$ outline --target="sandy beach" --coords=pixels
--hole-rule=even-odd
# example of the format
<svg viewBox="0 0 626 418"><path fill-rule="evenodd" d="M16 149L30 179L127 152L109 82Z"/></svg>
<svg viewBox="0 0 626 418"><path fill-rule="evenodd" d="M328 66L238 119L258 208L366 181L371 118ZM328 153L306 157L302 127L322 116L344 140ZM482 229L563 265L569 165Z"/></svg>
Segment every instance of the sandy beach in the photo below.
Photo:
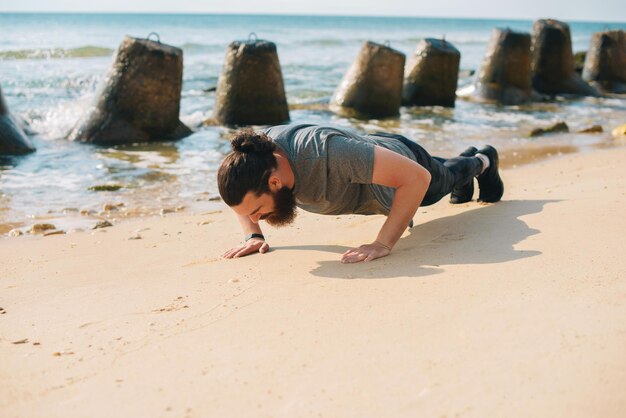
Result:
<svg viewBox="0 0 626 418"><path fill-rule="evenodd" d="M176 214L125 222L102 230L63 235L0 239L0 414L3 418L34 417L486 417L518 416L537 417L623 417L626 412L626 270L624 246L626 195L626 146L555 158L502 172L507 187L503 202L486 206L473 202L453 207L446 201L418 210L413 230L407 231L390 256L370 263L343 266L338 259L347 248L372 241L385 218L352 216L324 217L301 212L295 225L284 229L263 228L273 251L236 260L222 260L219 255L242 240L240 229L229 209L205 214Z"/></svg>

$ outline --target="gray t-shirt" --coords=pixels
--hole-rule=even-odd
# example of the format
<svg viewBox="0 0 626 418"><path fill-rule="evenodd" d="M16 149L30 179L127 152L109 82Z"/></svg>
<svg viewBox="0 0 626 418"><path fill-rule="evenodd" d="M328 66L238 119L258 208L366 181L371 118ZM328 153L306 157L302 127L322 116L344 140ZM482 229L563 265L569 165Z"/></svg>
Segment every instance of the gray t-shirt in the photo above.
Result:
<svg viewBox="0 0 626 418"><path fill-rule="evenodd" d="M345 129L310 125L279 125L263 130L287 156L295 177L294 195L298 206L305 210L316 213L329 215L348 214L388 214L395 194L395 188L372 184L372 179L374 160L374 147L378 145L416 161L415 154L398 140L372 135L360 135Z"/></svg>

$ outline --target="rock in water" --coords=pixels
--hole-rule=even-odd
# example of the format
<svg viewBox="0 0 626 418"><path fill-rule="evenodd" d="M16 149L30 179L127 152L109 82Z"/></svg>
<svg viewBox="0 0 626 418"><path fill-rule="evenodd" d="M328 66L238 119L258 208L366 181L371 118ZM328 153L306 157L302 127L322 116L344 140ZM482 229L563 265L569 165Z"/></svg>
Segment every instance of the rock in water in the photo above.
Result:
<svg viewBox="0 0 626 418"><path fill-rule="evenodd" d="M603 127L600 125L593 125L593 126L586 128L583 129L577 132L581 133L603 133L604 131Z"/></svg>
<svg viewBox="0 0 626 418"><path fill-rule="evenodd" d="M531 101L532 96L531 79L531 39L530 34L517 32L507 29L495 28L492 33L492 38L483 65L477 78L474 94L477 99L508 105L515 105Z"/></svg>
<svg viewBox="0 0 626 418"><path fill-rule="evenodd" d="M279 124L289 121L289 110L284 88L282 73L275 44L268 41L255 39L246 41L235 41L228 46L225 60L216 90L216 100L214 112L214 119L219 123L226 125L268 125Z"/></svg>
<svg viewBox="0 0 626 418"><path fill-rule="evenodd" d="M331 106L340 111L346 108L356 112L356 116L368 118L381 118L397 116L401 104L405 58L404 54L387 46L368 41L363 46L357 58L344 77L331 100Z"/></svg>
<svg viewBox="0 0 626 418"><path fill-rule="evenodd" d="M583 71L583 78L601 90L612 93L626 94L626 33L621 30L613 30L615 31L598 32L593 35L590 48L587 54Z"/></svg>
<svg viewBox="0 0 626 418"><path fill-rule="evenodd" d="M46 223L42 223L40 224L34 224L28 232L31 234L41 234L46 232L47 231L56 230L56 228L54 225Z"/></svg>
<svg viewBox="0 0 626 418"><path fill-rule="evenodd" d="M533 53L532 68L533 75L532 80L533 88L540 93L552 95L561 94L570 94L586 96L596 96L600 93L594 88L581 79L575 70L576 66L572 50L569 24L551 19L535 21L533 28L533 40L532 49Z"/></svg>
<svg viewBox="0 0 626 418"><path fill-rule="evenodd" d="M451 44L443 40L426 38L419 45L405 72L402 99L402 104L410 106L429 106L436 105L450 107L454 107L455 103L460 61L460 52Z"/></svg>
<svg viewBox="0 0 626 418"><path fill-rule="evenodd" d="M569 132L569 126L564 122L558 122L553 125L549 127L545 128L536 128L531 131L530 136L533 137L541 136L545 134L565 132Z"/></svg>
<svg viewBox="0 0 626 418"><path fill-rule="evenodd" d="M8 107L4 99L1 88L0 89L0 155L19 155L29 153L35 151L35 149L31 142L14 116L10 114Z"/></svg>
<svg viewBox="0 0 626 418"><path fill-rule="evenodd" d="M96 104L69 135L69 139L97 144L110 145L161 140L176 140L188 135L192 132L179 119L183 62L183 54L181 49L147 39L132 38L127 36L122 42L116 54L113 66L109 73Z"/></svg>
<svg viewBox="0 0 626 418"><path fill-rule="evenodd" d="M107 220L103 220L98 222L91 228L94 229L100 229L114 226Z"/></svg>

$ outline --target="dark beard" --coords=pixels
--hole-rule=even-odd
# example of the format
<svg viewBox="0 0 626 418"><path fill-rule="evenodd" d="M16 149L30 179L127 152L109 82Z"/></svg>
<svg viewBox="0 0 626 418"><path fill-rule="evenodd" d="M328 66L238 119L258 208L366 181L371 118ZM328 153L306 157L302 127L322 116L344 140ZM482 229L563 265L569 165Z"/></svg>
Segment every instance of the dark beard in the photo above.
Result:
<svg viewBox="0 0 626 418"><path fill-rule="evenodd" d="M295 220L297 213L297 208L294 194L290 188L286 187L283 187L276 192L272 194L274 205L274 211L266 216L260 218L265 220L270 225L276 227L281 227L289 225Z"/></svg>

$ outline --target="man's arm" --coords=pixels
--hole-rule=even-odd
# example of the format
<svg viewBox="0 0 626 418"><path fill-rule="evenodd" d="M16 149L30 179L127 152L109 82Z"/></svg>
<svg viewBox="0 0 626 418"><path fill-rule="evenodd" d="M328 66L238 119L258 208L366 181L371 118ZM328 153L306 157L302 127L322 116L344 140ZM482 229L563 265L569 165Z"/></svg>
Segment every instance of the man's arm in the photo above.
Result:
<svg viewBox="0 0 626 418"><path fill-rule="evenodd" d="M395 188L395 193L390 212L375 241L347 251L343 254L341 261L347 263L363 261L368 261L388 255L407 227L415 214L426 193L430 183L431 175L425 168L408 158L376 145L374 149L374 162L372 183Z"/></svg>
<svg viewBox="0 0 626 418"><path fill-rule="evenodd" d="M251 238L240 246L234 248L223 254L223 257L228 258L233 258L240 257L257 252L264 253L268 251L270 247L263 239L257 238ZM254 223L248 215L238 215L238 219L243 230L244 236L247 236L254 233L258 234L262 234L262 231L258 223Z"/></svg>

